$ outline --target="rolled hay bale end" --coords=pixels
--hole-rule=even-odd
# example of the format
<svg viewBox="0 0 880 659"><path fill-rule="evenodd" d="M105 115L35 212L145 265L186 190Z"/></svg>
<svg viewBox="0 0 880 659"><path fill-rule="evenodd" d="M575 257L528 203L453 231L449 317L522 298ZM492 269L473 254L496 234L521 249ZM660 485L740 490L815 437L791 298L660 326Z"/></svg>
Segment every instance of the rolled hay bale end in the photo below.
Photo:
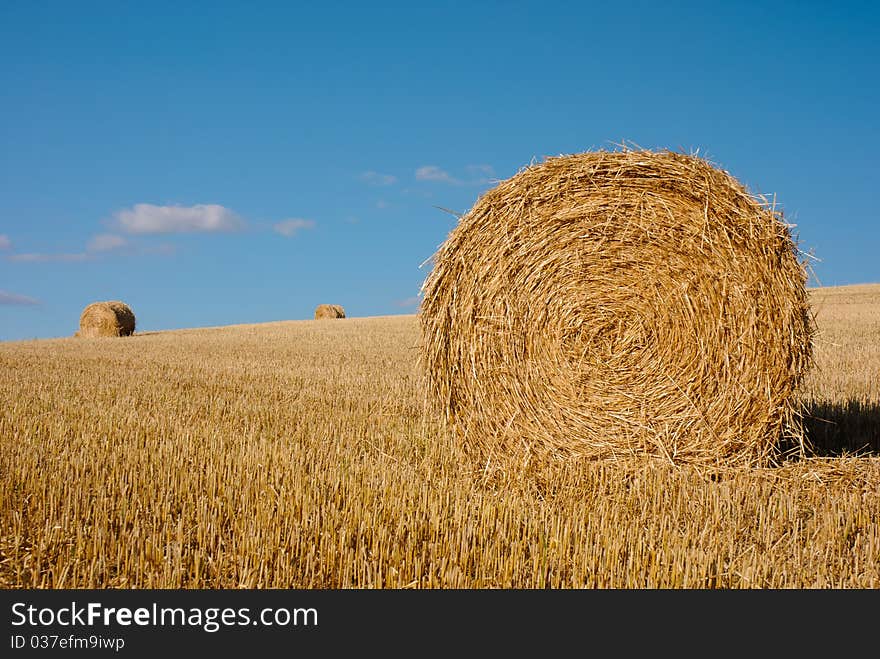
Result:
<svg viewBox="0 0 880 659"><path fill-rule="evenodd" d="M812 360L813 319L808 305L805 267L781 213L750 193L728 173L695 156L676 153L628 150L591 152L555 157L524 169L481 196L435 253L433 268L422 287L420 357L432 401L479 464L506 459L524 460L650 456L677 463L737 466L770 462L783 435L804 442L795 394Z"/></svg>
<svg viewBox="0 0 880 659"><path fill-rule="evenodd" d="M314 319L331 319L346 318L343 306L332 304L321 304L316 307L314 315Z"/></svg>
<svg viewBox="0 0 880 659"><path fill-rule="evenodd" d="M73 336L80 337L112 337L129 336L134 333L136 323L134 314L128 305L120 301L103 301L90 304L81 313L79 330Z"/></svg>

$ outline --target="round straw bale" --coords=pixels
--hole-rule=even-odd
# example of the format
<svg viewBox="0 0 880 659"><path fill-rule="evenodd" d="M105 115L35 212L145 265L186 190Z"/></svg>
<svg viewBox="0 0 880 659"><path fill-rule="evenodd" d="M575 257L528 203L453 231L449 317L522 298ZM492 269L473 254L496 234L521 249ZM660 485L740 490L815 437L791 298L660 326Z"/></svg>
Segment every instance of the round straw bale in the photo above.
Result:
<svg viewBox="0 0 880 659"><path fill-rule="evenodd" d="M316 307L314 318L317 319L328 319L345 318L345 313L342 306L333 304L321 304Z"/></svg>
<svg viewBox="0 0 880 659"><path fill-rule="evenodd" d="M134 333L135 327L135 317L130 307L121 301L103 301L90 304L83 310L80 319L80 326L76 336L87 337L128 336Z"/></svg>
<svg viewBox="0 0 880 659"><path fill-rule="evenodd" d="M420 361L427 375L429 394L466 448L482 463L506 457L526 459L657 457L677 463L751 465L771 461L783 436L804 441L795 393L812 359L813 322L806 293L806 270L782 213L753 195L731 175L696 156L663 151L598 151L550 158L523 170L484 194L462 218L434 256L434 265L422 288Z"/></svg>

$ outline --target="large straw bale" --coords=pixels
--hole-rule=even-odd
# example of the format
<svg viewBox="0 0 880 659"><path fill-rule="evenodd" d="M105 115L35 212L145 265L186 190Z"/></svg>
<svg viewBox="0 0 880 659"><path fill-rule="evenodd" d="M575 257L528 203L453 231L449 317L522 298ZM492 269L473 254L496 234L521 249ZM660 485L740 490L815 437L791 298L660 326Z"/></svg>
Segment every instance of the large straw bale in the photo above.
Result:
<svg viewBox="0 0 880 659"><path fill-rule="evenodd" d="M121 301L103 301L90 304L83 310L80 319L80 326L76 336L85 337L109 337L130 336L135 330L135 317L130 307Z"/></svg>
<svg viewBox="0 0 880 659"><path fill-rule="evenodd" d="M342 306L334 304L321 304L316 307L314 317L316 319L330 319L345 318L345 312Z"/></svg>
<svg viewBox="0 0 880 659"><path fill-rule="evenodd" d="M481 196L435 253L433 269L424 282L420 310L421 354L430 396L467 450L483 464L504 459L619 458L649 455L678 463L752 465L772 462L781 438L804 440L795 394L812 359L813 320L808 305L805 266L781 212L755 196L729 174L696 155L624 149L554 157L524 169Z"/></svg>

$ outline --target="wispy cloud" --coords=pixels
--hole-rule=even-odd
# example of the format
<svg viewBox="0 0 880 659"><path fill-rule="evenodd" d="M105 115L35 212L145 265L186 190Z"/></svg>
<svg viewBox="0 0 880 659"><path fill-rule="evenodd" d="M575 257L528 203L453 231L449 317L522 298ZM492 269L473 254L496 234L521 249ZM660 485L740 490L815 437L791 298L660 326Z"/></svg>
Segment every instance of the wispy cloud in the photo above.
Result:
<svg viewBox="0 0 880 659"><path fill-rule="evenodd" d="M302 230L314 228L316 224L313 220L298 218L293 218L277 222L273 227L276 232L286 237L292 237Z"/></svg>
<svg viewBox="0 0 880 659"><path fill-rule="evenodd" d="M87 249L90 252L104 252L119 249L126 246L128 242L124 237L114 234L97 234L88 242Z"/></svg>
<svg viewBox="0 0 880 659"><path fill-rule="evenodd" d="M125 247L129 244L124 237L113 234L97 234L90 239L85 251L72 253L20 253L7 255L6 259L11 262L30 263L65 262L80 262L92 260L100 253L105 253Z"/></svg>
<svg viewBox="0 0 880 659"><path fill-rule="evenodd" d="M493 179L495 174L494 169L490 164L471 164L464 167L465 176L461 178L454 176L445 170L435 165L427 165L417 168L415 172L415 179L421 181L426 181L437 182L455 185L467 185L484 184L488 183Z"/></svg>
<svg viewBox="0 0 880 659"><path fill-rule="evenodd" d="M78 253L59 253L55 254L37 253L24 253L7 255L6 259L13 262L79 262L88 260L94 257L92 255L83 251Z"/></svg>
<svg viewBox="0 0 880 659"><path fill-rule="evenodd" d="M397 177L389 174L384 174L373 171L367 171L362 173L359 177L361 180L369 184L379 186L388 186L393 184L397 181Z"/></svg>
<svg viewBox="0 0 880 659"><path fill-rule="evenodd" d="M220 205L212 204L198 204L190 207L176 205L164 206L149 204L136 204L131 208L118 211L113 215L119 228L128 233L137 234L152 234L232 231L244 227L244 221L234 212Z"/></svg>
<svg viewBox="0 0 880 659"><path fill-rule="evenodd" d="M418 306L420 302L420 296L413 296L405 299L395 301L395 305L402 308L410 308Z"/></svg>
<svg viewBox="0 0 880 659"><path fill-rule="evenodd" d="M0 290L0 305L21 306L36 306L40 304L40 302L33 298L8 292L9 291Z"/></svg>
<svg viewBox="0 0 880 659"><path fill-rule="evenodd" d="M6 234L0 234L0 250L6 250L11 249L12 245L11 241Z"/></svg>
<svg viewBox="0 0 880 659"><path fill-rule="evenodd" d="M453 177L447 172L439 167L432 165L426 165L416 169L415 176L416 179L422 181L429 181L449 183L458 183L458 180Z"/></svg>
<svg viewBox="0 0 880 659"><path fill-rule="evenodd" d="M465 168L469 178L469 183L474 184L486 184L492 182L495 177L495 172L493 167L488 164L472 164L467 166Z"/></svg>
<svg viewBox="0 0 880 659"><path fill-rule="evenodd" d="M485 164L473 164L466 166L466 171L473 177L481 176L490 177L495 175L494 169L491 165Z"/></svg>

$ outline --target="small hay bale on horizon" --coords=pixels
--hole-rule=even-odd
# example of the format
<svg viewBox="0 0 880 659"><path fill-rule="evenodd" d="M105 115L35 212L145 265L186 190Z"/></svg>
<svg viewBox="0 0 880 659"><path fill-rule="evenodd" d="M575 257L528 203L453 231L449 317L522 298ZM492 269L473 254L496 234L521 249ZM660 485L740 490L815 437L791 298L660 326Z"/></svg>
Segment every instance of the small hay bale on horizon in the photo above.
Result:
<svg viewBox="0 0 880 659"><path fill-rule="evenodd" d="M330 319L345 318L345 312L342 306L334 304L321 304L316 307L314 315L314 319Z"/></svg>
<svg viewBox="0 0 880 659"><path fill-rule="evenodd" d="M136 320L134 314L128 305L120 301L102 301L89 304L83 311L80 317L79 329L74 336L81 337L114 337L129 336L133 334L135 330Z"/></svg>
<svg viewBox="0 0 880 659"><path fill-rule="evenodd" d="M429 398L478 465L580 458L613 459L647 456L679 464L739 466L772 462L783 437L805 446L799 406L795 395L812 360L813 321L806 291L807 270L781 212L752 194L729 173L694 155L626 149L559 156L525 168L482 195L440 246L422 288L419 361L426 376Z"/></svg>

